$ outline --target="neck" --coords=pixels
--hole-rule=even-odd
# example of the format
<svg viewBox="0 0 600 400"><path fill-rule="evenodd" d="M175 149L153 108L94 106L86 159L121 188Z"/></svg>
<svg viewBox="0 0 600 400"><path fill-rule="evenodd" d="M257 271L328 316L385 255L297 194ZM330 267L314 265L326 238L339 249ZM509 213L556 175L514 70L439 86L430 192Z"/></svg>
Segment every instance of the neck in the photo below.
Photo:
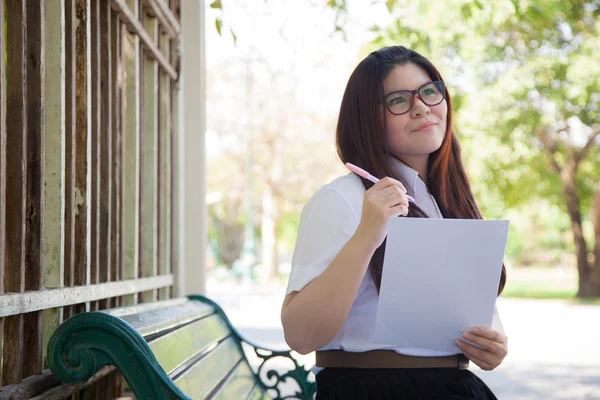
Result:
<svg viewBox="0 0 600 400"><path fill-rule="evenodd" d="M416 171L417 171L420 177L425 183L427 182L428 166L428 157L418 156L413 157L409 156L402 156L396 157L409 166Z"/></svg>

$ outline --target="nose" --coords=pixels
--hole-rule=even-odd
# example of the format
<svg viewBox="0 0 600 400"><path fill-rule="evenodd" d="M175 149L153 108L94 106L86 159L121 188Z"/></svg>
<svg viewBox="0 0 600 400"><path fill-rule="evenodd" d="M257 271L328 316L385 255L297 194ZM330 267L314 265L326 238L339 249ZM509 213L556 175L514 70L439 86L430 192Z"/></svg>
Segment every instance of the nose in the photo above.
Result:
<svg viewBox="0 0 600 400"><path fill-rule="evenodd" d="M418 117L423 115L427 115L431 112L430 111L429 107L425 104L421 97L417 94L416 94L414 99L414 103L412 109L412 110L413 117Z"/></svg>

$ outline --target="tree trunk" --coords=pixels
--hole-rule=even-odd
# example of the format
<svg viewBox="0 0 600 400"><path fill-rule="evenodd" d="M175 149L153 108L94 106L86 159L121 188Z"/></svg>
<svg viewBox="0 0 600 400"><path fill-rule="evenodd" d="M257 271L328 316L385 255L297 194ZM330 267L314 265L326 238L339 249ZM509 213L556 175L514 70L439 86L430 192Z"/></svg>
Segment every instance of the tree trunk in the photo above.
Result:
<svg viewBox="0 0 600 400"><path fill-rule="evenodd" d="M273 256L275 252L276 242L276 233L275 218L277 203L274 197L273 188L267 183L263 191L262 202L261 242L261 252L262 266L259 278L260 281L266 281L273 277L276 273L276 261Z"/></svg>
<svg viewBox="0 0 600 400"><path fill-rule="evenodd" d="M594 245L592 265L586 291L587 297L600 297L600 180L596 186L594 198L592 205L590 214L592 223L594 228Z"/></svg>
<svg viewBox="0 0 600 400"><path fill-rule="evenodd" d="M265 181L265 187L263 191L262 202L261 243L261 249L262 267L258 277L260 281L267 281L276 277L278 269L277 244L277 222L279 221L280 207L280 198L279 187L281 183L283 167L283 158L280 149L280 139L277 137L268 142L271 163Z"/></svg>
<svg viewBox="0 0 600 400"><path fill-rule="evenodd" d="M578 290L577 297L590 297L589 285L590 267L588 260L588 251L587 246L583 232L579 198L576 188L576 176L578 164L574 158L570 156L568 161L561 171L561 178L563 185L563 194L565 198L567 210L571 223L577 263L578 277Z"/></svg>

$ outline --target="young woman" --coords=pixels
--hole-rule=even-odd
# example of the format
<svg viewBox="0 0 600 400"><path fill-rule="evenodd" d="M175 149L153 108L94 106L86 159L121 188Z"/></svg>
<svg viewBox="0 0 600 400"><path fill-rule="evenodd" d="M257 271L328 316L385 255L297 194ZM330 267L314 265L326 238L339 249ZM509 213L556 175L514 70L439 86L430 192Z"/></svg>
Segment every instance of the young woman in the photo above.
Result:
<svg viewBox="0 0 600 400"><path fill-rule="evenodd" d="M373 52L358 65L350 78L342 101L337 128L337 150L342 163L350 162L383 179L375 184L350 173L336 179L320 188L303 209L292 264L292 269L281 315L286 340L291 348L303 354L316 351L317 399L496 399L489 388L475 375L466 369L470 360L486 371L496 368L507 354L507 341L496 311L493 328L475 327L456 340L456 352L452 354L427 349L397 348L375 344L373 338L388 219L397 216L480 219L481 215L473 196L461 159L459 143L452 129L452 113L451 100L441 75L431 62L414 51L395 45ZM502 291L506 278L504 266L498 292ZM416 200L409 203L407 193Z"/></svg>

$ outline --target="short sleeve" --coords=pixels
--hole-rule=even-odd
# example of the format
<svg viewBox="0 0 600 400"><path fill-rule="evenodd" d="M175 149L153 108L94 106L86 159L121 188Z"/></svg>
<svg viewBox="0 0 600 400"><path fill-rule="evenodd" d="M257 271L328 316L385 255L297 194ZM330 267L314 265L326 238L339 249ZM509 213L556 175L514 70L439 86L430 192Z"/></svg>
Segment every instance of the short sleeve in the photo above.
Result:
<svg viewBox="0 0 600 400"><path fill-rule="evenodd" d="M328 188L320 188L304 207L301 213L295 248L293 253L291 270L286 295L295 291L299 291L324 272L355 232L360 220L343 197L335 191Z"/></svg>

